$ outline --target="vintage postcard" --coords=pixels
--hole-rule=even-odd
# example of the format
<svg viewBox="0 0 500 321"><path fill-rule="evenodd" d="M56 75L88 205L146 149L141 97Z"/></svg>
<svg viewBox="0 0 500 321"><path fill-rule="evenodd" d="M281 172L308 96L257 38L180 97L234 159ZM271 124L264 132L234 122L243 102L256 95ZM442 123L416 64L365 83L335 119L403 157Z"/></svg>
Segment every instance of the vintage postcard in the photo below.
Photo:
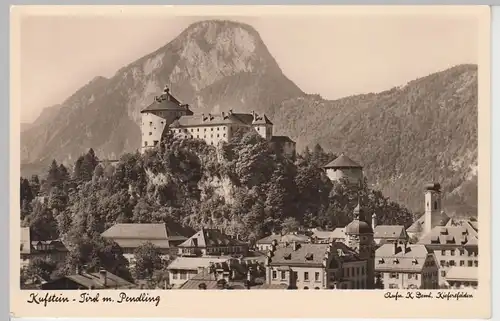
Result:
<svg viewBox="0 0 500 321"><path fill-rule="evenodd" d="M17 6L11 8L11 312L13 317L357 317L486 318L490 316L490 12L487 6L267 6Z"/></svg>

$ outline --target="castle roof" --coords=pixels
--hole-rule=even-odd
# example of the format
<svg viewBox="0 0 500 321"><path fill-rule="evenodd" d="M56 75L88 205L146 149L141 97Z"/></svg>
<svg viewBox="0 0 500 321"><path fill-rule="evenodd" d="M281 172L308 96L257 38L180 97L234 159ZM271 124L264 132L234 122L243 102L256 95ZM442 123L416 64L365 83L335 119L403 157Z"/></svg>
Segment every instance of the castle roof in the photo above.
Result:
<svg viewBox="0 0 500 321"><path fill-rule="evenodd" d="M409 272L413 273L417 272L421 272L424 267L428 255L433 253L423 245L419 244L408 244L405 246L394 244L384 244L376 250L375 257L375 271L390 271Z"/></svg>
<svg viewBox="0 0 500 321"><path fill-rule="evenodd" d="M142 113L156 111L170 110L171 111L186 111L193 113L189 110L188 105L182 105L170 92L168 87L165 88L161 96L156 96L154 102L140 112Z"/></svg>
<svg viewBox="0 0 500 321"><path fill-rule="evenodd" d="M357 163L344 154L341 154L341 155L331 162L324 166L324 168L362 168L362 166Z"/></svg>
<svg viewBox="0 0 500 321"><path fill-rule="evenodd" d="M182 116L170 125L171 128L196 127L199 126L208 126L229 125L234 124L247 126L263 124L272 124L265 115L260 116L253 112L251 113L235 113L230 110L229 112L211 113Z"/></svg>

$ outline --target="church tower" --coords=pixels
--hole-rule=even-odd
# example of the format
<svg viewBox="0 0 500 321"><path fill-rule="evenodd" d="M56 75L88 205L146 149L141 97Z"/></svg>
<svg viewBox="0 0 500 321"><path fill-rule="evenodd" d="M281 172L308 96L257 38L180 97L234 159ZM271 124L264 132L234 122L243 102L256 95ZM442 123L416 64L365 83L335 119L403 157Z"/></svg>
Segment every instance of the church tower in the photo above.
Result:
<svg viewBox="0 0 500 321"><path fill-rule="evenodd" d="M441 187L439 183L433 183L425 185L425 203L424 226L424 234L429 233L434 227L439 226L442 219L441 208Z"/></svg>
<svg viewBox="0 0 500 321"><path fill-rule="evenodd" d="M181 104L170 92L169 88L166 86L161 96L155 96L153 103L141 111L141 152L142 152L159 144L165 130L169 130L169 126L177 119L186 115L193 115L193 112L190 110L188 105Z"/></svg>
<svg viewBox="0 0 500 321"><path fill-rule="evenodd" d="M358 252L361 259L366 260L367 264L367 270L366 289L374 289L375 267L375 251L373 234L373 230L371 224L371 216L367 214L368 219L365 217L359 215L362 214L359 199L358 204L355 208L353 221L346 226L345 231L347 245Z"/></svg>

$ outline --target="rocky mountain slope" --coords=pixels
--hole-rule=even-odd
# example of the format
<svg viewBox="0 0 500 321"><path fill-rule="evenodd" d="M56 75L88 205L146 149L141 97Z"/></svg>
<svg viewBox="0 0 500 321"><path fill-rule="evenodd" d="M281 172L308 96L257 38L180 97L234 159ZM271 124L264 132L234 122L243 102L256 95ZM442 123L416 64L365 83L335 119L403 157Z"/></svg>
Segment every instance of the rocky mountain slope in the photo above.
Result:
<svg viewBox="0 0 500 321"><path fill-rule="evenodd" d="M134 150L140 146L139 111L148 105L167 83L173 94L183 102L188 103L195 112L233 110L266 112L273 121L277 132L289 135L296 140L299 149L319 143L327 150L344 151L364 165L370 182L383 190L385 194L417 211L421 210L423 201L423 184L432 180L439 180L445 188L445 203L449 212L461 215L475 215L477 204L477 67L468 65L459 66L412 81L403 86L380 93L354 96L332 101L324 100L319 96L305 94L285 76L255 30L248 25L226 21L206 21L193 24L167 45L119 70L113 78L97 77L41 119L22 133L21 142L24 174L38 171L52 160L72 162L91 146L101 158L114 158L124 152Z"/></svg>

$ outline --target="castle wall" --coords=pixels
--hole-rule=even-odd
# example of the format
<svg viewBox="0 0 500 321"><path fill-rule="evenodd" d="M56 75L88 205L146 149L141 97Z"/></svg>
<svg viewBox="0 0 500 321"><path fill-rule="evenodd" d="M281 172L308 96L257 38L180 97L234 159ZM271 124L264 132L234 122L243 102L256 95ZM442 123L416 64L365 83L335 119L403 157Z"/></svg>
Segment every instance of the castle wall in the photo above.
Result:
<svg viewBox="0 0 500 321"><path fill-rule="evenodd" d="M153 147L161 141L162 134L167 123L166 119L152 113L143 113L141 119L142 117L141 130L142 135L141 144L141 150Z"/></svg>
<svg viewBox="0 0 500 321"><path fill-rule="evenodd" d="M363 174L362 169L358 168L349 168L341 169L327 168L326 170L326 174L331 181L338 181L343 178L344 178L348 179L350 183L354 184L358 184L359 182L363 180Z"/></svg>

